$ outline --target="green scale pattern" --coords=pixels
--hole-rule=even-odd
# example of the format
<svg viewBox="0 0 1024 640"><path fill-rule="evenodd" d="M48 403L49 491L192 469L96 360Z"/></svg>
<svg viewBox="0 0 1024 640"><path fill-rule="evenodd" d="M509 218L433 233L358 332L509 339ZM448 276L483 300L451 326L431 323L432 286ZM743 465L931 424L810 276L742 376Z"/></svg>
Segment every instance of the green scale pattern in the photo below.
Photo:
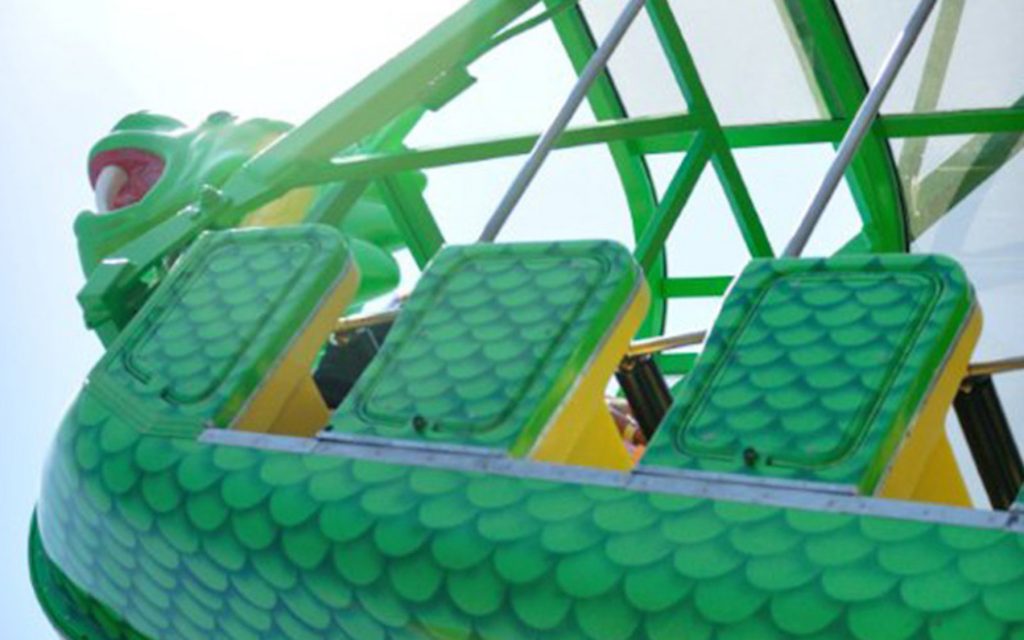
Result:
<svg viewBox="0 0 1024 640"><path fill-rule="evenodd" d="M273 365L278 354L284 351L296 332L317 309L327 291L351 268L348 248L341 235L330 227L308 225L285 228L236 230L204 234L173 269L169 278L155 293L111 347L90 376L94 391L128 414L135 415L140 429L171 434L195 434L206 426L227 427Z"/></svg>
<svg viewBox="0 0 1024 640"><path fill-rule="evenodd" d="M332 429L344 433L482 446L520 455L525 454L643 281L638 265L622 245L604 241L458 246L445 248L429 265L403 309L384 346L332 420Z"/></svg>
<svg viewBox="0 0 1024 640"><path fill-rule="evenodd" d="M685 381L643 461L643 465L705 470L855 485L862 493L871 494L973 309L973 292L960 266L944 257L894 255L845 257L813 260L755 260L746 268L731 290L695 369Z"/></svg>
<svg viewBox="0 0 1024 640"><path fill-rule="evenodd" d="M200 640L445 638L704 639L712 638L1013 639L1024 639L1024 535L1003 529L983 529L837 513L813 512L602 487L218 445L142 433L86 387L62 425L47 468L32 549L34 586L50 617L66 636L82 640L155 638Z"/></svg>

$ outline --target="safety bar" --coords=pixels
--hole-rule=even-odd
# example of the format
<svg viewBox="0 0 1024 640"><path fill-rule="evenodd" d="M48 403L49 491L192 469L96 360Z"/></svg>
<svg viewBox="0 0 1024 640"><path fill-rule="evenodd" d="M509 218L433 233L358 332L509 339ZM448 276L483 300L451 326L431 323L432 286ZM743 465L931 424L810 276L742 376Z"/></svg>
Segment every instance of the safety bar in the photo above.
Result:
<svg viewBox="0 0 1024 640"><path fill-rule="evenodd" d="M682 347L702 344L707 338L707 331L694 331L680 334L661 336L633 341L629 346L626 358L637 358L656 354ZM392 323L400 312L400 307L381 312L351 315L341 318L335 326L333 333L337 336L359 329ZM1024 356L973 363L969 365L967 376L993 375L1024 370Z"/></svg>
<svg viewBox="0 0 1024 640"><path fill-rule="evenodd" d="M594 82L604 70L612 54L647 0L630 0L615 22L604 40L584 67L570 93L553 120L535 145L526 161L492 215L477 242L486 243L493 242L574 115Z"/></svg>
<svg viewBox="0 0 1024 640"><path fill-rule="evenodd" d="M993 375L1004 373L1024 370L1024 356L1023 356L970 364L968 368L968 377L976 376Z"/></svg>
<svg viewBox="0 0 1024 640"><path fill-rule="evenodd" d="M851 161L871 127L896 76L921 32L937 0L921 0L894 44L877 78L858 110L836 153L834 160L812 200L797 230L783 252L783 257L796 257L800 256Z"/></svg>

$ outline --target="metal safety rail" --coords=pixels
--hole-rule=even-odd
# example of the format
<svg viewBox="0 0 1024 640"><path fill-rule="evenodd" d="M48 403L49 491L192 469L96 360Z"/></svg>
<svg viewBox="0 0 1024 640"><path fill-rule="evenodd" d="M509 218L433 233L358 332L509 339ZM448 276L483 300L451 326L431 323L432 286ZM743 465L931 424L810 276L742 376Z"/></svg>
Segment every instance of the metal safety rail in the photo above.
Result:
<svg viewBox="0 0 1024 640"><path fill-rule="evenodd" d="M626 354L626 358L650 356L684 347L700 345L706 340L708 331L694 331L677 334L632 341ZM334 336L340 336L355 330L393 323L399 314L400 308L374 313L356 314L339 319L333 331ZM1024 355L994 360L971 363L968 368L967 377L986 375L994 375L1024 370Z"/></svg>
<svg viewBox="0 0 1024 640"><path fill-rule="evenodd" d="M897 39L883 64L878 76L858 110L838 149L835 157L812 200L797 230L783 252L784 257L796 257L800 256L857 151L876 119L885 98L936 4L938 0L921 0Z"/></svg>
<svg viewBox="0 0 1024 640"><path fill-rule="evenodd" d="M647 0L630 0L613 25L605 39L591 57L554 119L535 144L522 168L499 203L480 236L477 242L493 242L575 114L594 82L604 71L612 54L645 4Z"/></svg>

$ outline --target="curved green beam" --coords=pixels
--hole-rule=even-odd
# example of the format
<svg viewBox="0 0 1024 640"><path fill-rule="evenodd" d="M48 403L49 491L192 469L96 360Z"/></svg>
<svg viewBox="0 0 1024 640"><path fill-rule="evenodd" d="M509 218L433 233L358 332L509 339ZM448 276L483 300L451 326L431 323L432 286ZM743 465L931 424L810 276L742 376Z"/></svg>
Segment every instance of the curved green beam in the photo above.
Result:
<svg viewBox="0 0 1024 640"><path fill-rule="evenodd" d="M657 203L657 195L646 162L635 150L629 142L615 140L607 145L620 178L631 214L634 236L639 239L655 214ZM596 49L596 43L582 12L577 5L553 18L553 25L577 73L581 71ZM588 102L598 121L623 119L628 116L610 75L606 71L595 82L588 95ZM664 299L659 295L653 295L647 318L638 333L643 336L657 335L662 332L665 319L666 307ZM646 273L653 292L660 292L660 284L666 275L666 263L663 252ZM545 0L549 8L556 3L552 0Z"/></svg>
<svg viewBox="0 0 1024 640"><path fill-rule="evenodd" d="M748 190L743 180L731 149L722 131L722 127L701 79L695 62L686 44L675 15L666 0L650 0L648 5L650 17L674 75L691 111L702 123L711 147L710 159L727 198L748 250L752 257L773 257L773 251Z"/></svg>
<svg viewBox="0 0 1024 640"><path fill-rule="evenodd" d="M412 108L417 108L431 97L431 91L445 75L457 67L478 47L483 45L496 33L537 4L538 0L472 0L420 39L248 163L225 184L222 191L233 207L243 209L265 202L287 190L284 185L311 163L326 161L375 133Z"/></svg>
<svg viewBox="0 0 1024 640"><path fill-rule="evenodd" d="M868 86L838 10L832 0L784 0L784 11L799 39L826 108L833 118L851 119L867 94ZM905 209L894 162L879 123L875 122L847 170L847 179L864 224L863 235L869 250L875 252L901 252L907 249L908 242L904 222Z"/></svg>

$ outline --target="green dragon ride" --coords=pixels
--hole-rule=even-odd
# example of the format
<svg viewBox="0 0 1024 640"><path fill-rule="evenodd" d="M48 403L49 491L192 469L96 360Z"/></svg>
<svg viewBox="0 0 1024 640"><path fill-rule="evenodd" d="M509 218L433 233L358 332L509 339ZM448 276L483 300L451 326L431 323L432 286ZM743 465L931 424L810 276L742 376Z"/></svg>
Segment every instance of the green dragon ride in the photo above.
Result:
<svg viewBox="0 0 1024 640"><path fill-rule="evenodd" d="M807 135L837 144L866 89L834 5L816 0L788 0L778 6L797 26L832 115L821 122L722 128L667 1L649 0L646 8L689 106L688 114L629 119L605 70L587 94L599 123L567 130L558 146L607 145L629 197L636 239L634 251L610 240L446 245L424 197L427 168L526 153L537 136L409 150L402 142L428 110L439 110L474 84L469 65L496 47L550 21L579 72L598 47L575 1L473 0L426 36L301 126L215 113L196 128L147 112L126 117L89 154L98 211L82 213L74 224L87 283L79 295L86 321L107 347L56 433L31 531L29 552L34 590L53 625L68 639L541 638L1024 638L1024 493L991 511L973 509L942 426L982 329L982 311L964 269L948 256L908 255L902 200L885 139L900 127L921 134L1024 131L1021 109L879 120L847 170L864 227L837 255L826 258L776 258L731 153L737 144L803 144ZM737 278L667 276L665 241L707 163L717 169L752 259ZM723 295L722 309L697 358L658 353L669 297ZM365 302L391 293L400 282L395 253L407 249L424 271L399 311L355 317ZM664 198L654 197L642 148L688 151ZM649 442L626 442L603 394L615 374ZM361 361L342 392L329 373ZM367 336L375 345L368 359L352 346ZM657 370L684 377L669 391Z"/></svg>

